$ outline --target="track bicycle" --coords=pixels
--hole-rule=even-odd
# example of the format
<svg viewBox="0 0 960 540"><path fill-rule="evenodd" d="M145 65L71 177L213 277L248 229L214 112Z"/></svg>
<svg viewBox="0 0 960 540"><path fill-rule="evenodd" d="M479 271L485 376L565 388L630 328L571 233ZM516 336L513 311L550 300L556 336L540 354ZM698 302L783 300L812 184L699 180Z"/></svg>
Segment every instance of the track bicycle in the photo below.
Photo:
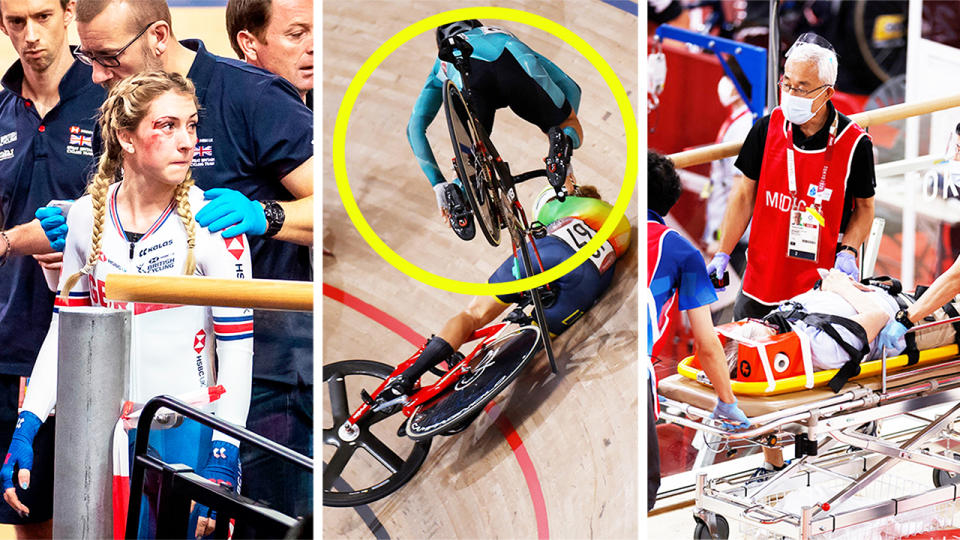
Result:
<svg viewBox="0 0 960 540"><path fill-rule="evenodd" d="M391 379L404 371L418 359L423 347L396 367L370 360L347 360L323 366L323 380L329 395L332 426L323 428L323 444L335 449L329 460L324 459L323 482L323 502L324 506L343 507L369 504L394 492L411 480L425 460L434 436L455 434L465 430L482 411L485 406L516 378L541 346L541 331L520 306L502 321L474 332L466 342L479 342L467 356L455 352L445 371L436 366L430 370L441 378L432 384L417 383L411 395L392 398L380 395ZM406 417L394 433L393 422L383 422L399 413ZM369 394L366 389L374 385L375 389Z"/></svg>
<svg viewBox="0 0 960 540"><path fill-rule="evenodd" d="M546 168L532 170L515 176L510 172L509 165L499 155L471 105L473 95L468 82L470 70L469 61L473 47L460 35L448 38L440 47L438 55L441 60L452 63L461 75L463 92L449 78L443 86L443 103L454 152L453 165L477 223L487 241L494 247L500 244L500 229L506 229L510 235L514 257L523 266L526 277L535 274L527 243L529 239L539 266L539 272L545 271L533 239L547 235L545 228L537 222L530 224L518 199L515 185L534 178L546 177L562 203L566 195L564 186L572 152L570 141L558 128L549 130L550 151L545 159ZM542 330L543 344L553 372L558 372L549 339L549 333L543 310L541 290L529 291L533 303L535 320Z"/></svg>

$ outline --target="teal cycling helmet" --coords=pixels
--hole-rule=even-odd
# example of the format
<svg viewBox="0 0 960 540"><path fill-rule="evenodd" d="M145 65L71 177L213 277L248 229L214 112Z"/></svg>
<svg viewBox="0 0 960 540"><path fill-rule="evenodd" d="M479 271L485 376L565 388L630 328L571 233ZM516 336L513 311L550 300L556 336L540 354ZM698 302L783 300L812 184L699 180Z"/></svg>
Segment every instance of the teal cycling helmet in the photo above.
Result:
<svg viewBox="0 0 960 540"><path fill-rule="evenodd" d="M479 20L473 19L454 22L439 26L436 30L436 36L438 49L444 41L449 38L475 28L482 27L483 25Z"/></svg>

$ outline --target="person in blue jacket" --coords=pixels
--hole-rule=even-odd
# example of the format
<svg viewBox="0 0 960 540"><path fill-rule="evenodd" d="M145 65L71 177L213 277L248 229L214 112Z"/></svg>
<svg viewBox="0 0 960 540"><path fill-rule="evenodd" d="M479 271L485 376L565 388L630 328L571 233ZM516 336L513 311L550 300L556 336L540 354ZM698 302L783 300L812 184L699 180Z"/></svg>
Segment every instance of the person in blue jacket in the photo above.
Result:
<svg viewBox="0 0 960 540"><path fill-rule="evenodd" d="M472 93L471 108L488 134L492 132L496 110L508 107L517 115L540 128L545 134L555 127L567 138L563 142L577 149L584 136L577 115L581 92L579 86L550 60L534 51L508 31L497 27L485 26L478 20L464 20L437 27L436 35L439 49L452 37L457 36L470 46L468 84ZM472 217L468 216L467 225L460 225L452 217L466 207L460 187L446 180L437 163L426 136L426 130L436 116L443 101L442 91L445 80L451 80L459 89L463 90L463 76L453 64L442 60L438 56L418 98L407 127L408 139L421 168L435 191L440 212L461 238L469 241L475 234Z"/></svg>

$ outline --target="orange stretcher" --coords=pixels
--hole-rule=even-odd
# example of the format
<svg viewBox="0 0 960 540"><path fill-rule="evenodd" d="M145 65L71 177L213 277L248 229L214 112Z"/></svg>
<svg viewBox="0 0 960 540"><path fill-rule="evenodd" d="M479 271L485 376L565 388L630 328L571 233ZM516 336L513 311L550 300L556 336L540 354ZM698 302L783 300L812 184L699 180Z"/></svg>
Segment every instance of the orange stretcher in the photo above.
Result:
<svg viewBox="0 0 960 540"><path fill-rule="evenodd" d="M838 373L837 369L813 371L809 342L804 333L788 332L752 340L739 339L736 369L731 371L731 387L734 394L756 396L768 396L825 386ZM958 356L957 344L952 344L919 350L919 362L910 367L932 364ZM678 366L678 374L710 387L710 382L702 370L697 357L693 355L682 360ZM882 369L882 361L878 359L860 363L861 373L849 380L861 379L879 375ZM907 368L908 360L906 354L887 358L887 372L895 372ZM716 327L722 345L731 341L731 329L745 323L741 321Z"/></svg>

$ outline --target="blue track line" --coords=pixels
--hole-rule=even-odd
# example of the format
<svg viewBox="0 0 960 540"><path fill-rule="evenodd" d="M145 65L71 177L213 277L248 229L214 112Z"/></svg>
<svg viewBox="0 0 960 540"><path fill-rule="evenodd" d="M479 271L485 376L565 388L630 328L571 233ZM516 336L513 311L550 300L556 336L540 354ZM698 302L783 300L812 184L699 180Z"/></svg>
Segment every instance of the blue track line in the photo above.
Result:
<svg viewBox="0 0 960 540"><path fill-rule="evenodd" d="M635 16L638 16L638 3L630 0L600 0L603 2L610 5L627 12Z"/></svg>

